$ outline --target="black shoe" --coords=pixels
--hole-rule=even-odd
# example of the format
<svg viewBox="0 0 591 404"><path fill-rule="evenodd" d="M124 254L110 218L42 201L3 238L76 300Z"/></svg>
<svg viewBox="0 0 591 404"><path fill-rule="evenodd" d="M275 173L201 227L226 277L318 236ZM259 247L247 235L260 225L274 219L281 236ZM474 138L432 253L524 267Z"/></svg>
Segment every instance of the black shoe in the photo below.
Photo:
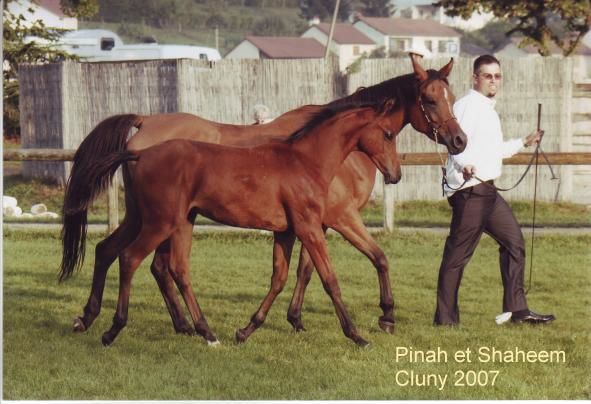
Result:
<svg viewBox="0 0 591 404"><path fill-rule="evenodd" d="M521 310L523 311L514 312L511 318L511 322L520 324L524 323L533 324L543 324L551 322L555 319L555 315L551 314L546 315L538 314L529 310Z"/></svg>

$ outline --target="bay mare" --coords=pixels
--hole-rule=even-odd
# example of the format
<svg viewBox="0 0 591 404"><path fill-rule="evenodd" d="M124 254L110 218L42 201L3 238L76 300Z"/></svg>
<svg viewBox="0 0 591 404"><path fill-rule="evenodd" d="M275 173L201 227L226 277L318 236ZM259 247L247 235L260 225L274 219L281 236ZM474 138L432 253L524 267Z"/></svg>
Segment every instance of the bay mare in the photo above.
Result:
<svg viewBox="0 0 591 404"><path fill-rule="evenodd" d="M274 235L273 270L270 290L246 327L237 331L236 339L242 343L263 323L275 299L286 283L290 257L296 237L301 241L310 255L326 291L333 303L344 334L358 345L365 346L368 342L360 336L343 303L337 279L329 259L323 226L323 220L330 183L348 155L355 150L364 153L383 174L388 183L397 183L402 175L396 151L396 136L390 128L396 127L398 118L393 112L394 101L367 105L355 103L326 107L307 121L303 127L284 140L271 142L251 148L239 148L181 139L171 140L140 151L115 151L97 162L86 171L86 183L97 185L105 178L111 178L122 163L134 164L133 188L142 225L132 241L120 254L120 282L118 302L112 327L102 336L103 345L110 345L127 323L130 288L133 275L145 257L170 238L170 258L168 270L178 287L191 315L196 332L210 343L218 343L209 327L193 292L189 274L189 262L194 216L199 214L228 225L272 231Z"/></svg>
<svg viewBox="0 0 591 404"><path fill-rule="evenodd" d="M84 173L95 161L111 151L122 150L140 150L168 139L180 138L232 145L253 145L268 142L271 138L283 137L300 127L316 112L320 111L324 106L307 105L285 113L270 123L261 125L232 125L213 122L189 114L177 113L148 116L128 115L113 116L100 123L81 144L76 154L64 202L64 226L62 234L64 248L61 273L68 274L81 265L84 258L87 208L94 199L107 185L107 180L91 190L80 183L80 173ZM328 104L337 105L356 100L380 100L389 96L393 98L397 125L392 130L397 134L408 122L417 130L445 145L451 153L461 152L466 144L465 136L453 118L451 107L455 99L448 85L447 78L453 66L453 59L438 71L425 71L415 59L411 59L414 73L394 78L370 87L361 89L352 95ZM384 312L378 323L384 331L392 332L394 328L394 305L388 273L388 264L385 254L369 234L362 221L359 211L366 203L374 185L375 167L363 153L353 152L345 161L330 184L323 223L325 228L332 228L341 234L370 259L377 270L380 293L380 306ZM126 192L126 216L116 231L96 246L94 276L90 295L82 316L74 320L75 331L85 331L99 315L107 270L141 225L134 194L130 187L133 182L133 169L124 163L123 174ZM192 333L192 328L183 315L168 268L170 260L170 241L166 240L157 248L151 270L159 286L177 332ZM288 319L296 330L302 330L301 311L305 289L315 268L306 249L302 247L297 273L298 279L288 313ZM127 141L129 131L134 126L140 129ZM439 132L436 140L433 136L433 127Z"/></svg>

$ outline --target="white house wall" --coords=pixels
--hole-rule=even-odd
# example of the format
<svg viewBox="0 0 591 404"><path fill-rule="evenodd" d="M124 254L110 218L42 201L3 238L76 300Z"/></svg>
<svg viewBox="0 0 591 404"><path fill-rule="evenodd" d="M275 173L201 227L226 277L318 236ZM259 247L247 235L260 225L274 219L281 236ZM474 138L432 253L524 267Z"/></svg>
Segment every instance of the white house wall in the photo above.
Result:
<svg viewBox="0 0 591 404"><path fill-rule="evenodd" d="M339 69L344 72L348 66L354 62L365 53L369 54L372 50L376 48L376 45L370 44L339 44L332 40L330 46L331 51L339 56ZM316 27L311 27L301 35L305 38L312 38L316 40L324 46L328 40L328 35ZM355 46L359 48L359 54L355 55L354 50Z"/></svg>
<svg viewBox="0 0 591 404"><path fill-rule="evenodd" d="M258 48L250 42L245 40L241 43L225 56L225 58L232 59L232 58L239 59L260 59L260 53Z"/></svg>
<svg viewBox="0 0 591 404"><path fill-rule="evenodd" d="M22 14L26 19L23 25L30 27L36 20L42 20L46 27L51 28L55 28L69 30L78 30L78 22L76 18L66 17L62 18L54 14L48 10L35 4L25 0L16 0L7 4L8 11L17 16ZM33 14L28 11L29 7L33 9Z"/></svg>
<svg viewBox="0 0 591 404"><path fill-rule="evenodd" d="M353 63L360 57L364 54L369 55L375 48L376 50L376 45L348 45L340 45L339 62L339 66L341 71L345 71L347 67ZM359 54L355 55L354 52L354 47L359 47Z"/></svg>
<svg viewBox="0 0 591 404"><path fill-rule="evenodd" d="M370 26L366 23L362 21L357 21L352 25L357 29L363 33L376 43L378 47L384 46L388 50L388 37L379 31Z"/></svg>

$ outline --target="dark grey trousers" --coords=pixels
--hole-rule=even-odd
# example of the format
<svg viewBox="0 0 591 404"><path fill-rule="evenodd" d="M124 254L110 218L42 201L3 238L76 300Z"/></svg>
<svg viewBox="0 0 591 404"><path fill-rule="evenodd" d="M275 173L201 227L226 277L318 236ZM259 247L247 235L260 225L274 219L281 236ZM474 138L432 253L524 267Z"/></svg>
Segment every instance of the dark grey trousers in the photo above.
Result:
<svg viewBox="0 0 591 404"><path fill-rule="evenodd" d="M525 249L524 239L520 227L508 204L495 189L487 184L480 184L473 187L458 191L447 200L453 211L449 235L446 241L439 273L437 296L437 304L434 320L434 324L458 324L460 320L458 302L458 293L462 276L466 265L476 249L483 232L491 236L500 246L500 268L504 290L503 301L503 312L527 309L524 287Z"/></svg>

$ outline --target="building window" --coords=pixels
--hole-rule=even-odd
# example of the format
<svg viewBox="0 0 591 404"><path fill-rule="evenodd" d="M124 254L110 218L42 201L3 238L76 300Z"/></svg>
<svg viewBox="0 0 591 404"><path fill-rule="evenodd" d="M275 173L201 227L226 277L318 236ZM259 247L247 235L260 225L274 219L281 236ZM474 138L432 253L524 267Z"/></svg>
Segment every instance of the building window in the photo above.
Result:
<svg viewBox="0 0 591 404"><path fill-rule="evenodd" d="M432 40L425 40L424 42L425 48L431 52L432 52L433 48L432 50Z"/></svg>
<svg viewBox="0 0 591 404"><path fill-rule="evenodd" d="M389 44L389 50L392 52L402 52L406 51L409 47L410 42L410 38L398 38L390 37Z"/></svg>
<svg viewBox="0 0 591 404"><path fill-rule="evenodd" d="M452 40L445 40L443 41L439 41L439 48L438 46L439 53L444 53L457 54L458 52L458 43Z"/></svg>
<svg viewBox="0 0 591 404"><path fill-rule="evenodd" d="M360 47L356 45L354 46L353 47L353 54L354 56L358 56L360 53Z"/></svg>

